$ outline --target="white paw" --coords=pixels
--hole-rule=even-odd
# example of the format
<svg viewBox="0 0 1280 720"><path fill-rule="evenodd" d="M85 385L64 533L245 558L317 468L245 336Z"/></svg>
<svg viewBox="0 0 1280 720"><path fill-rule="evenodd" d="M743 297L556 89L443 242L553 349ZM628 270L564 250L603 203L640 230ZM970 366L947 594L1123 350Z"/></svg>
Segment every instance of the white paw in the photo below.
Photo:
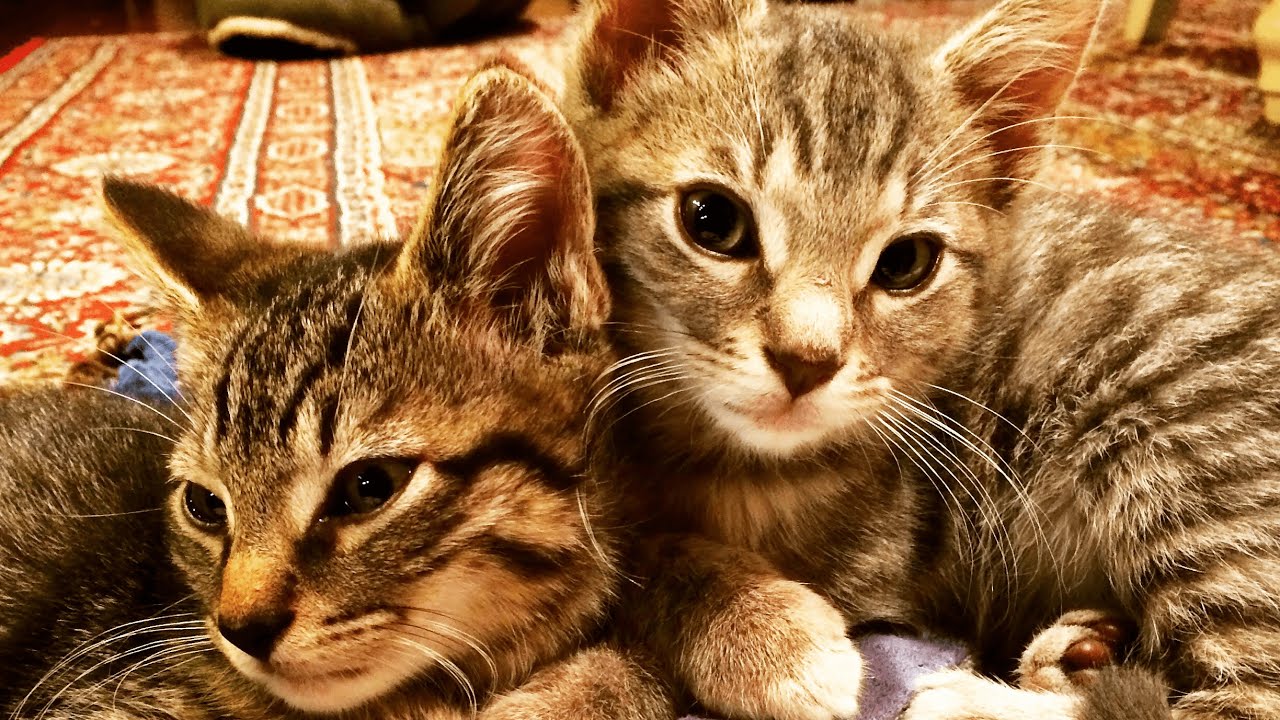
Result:
<svg viewBox="0 0 1280 720"><path fill-rule="evenodd" d="M1081 700L1078 696L1058 693L1038 692L1018 689L962 669L950 669L927 675L916 683L916 694L898 720L1072 720L1078 717L1081 709Z"/></svg>
<svg viewBox="0 0 1280 720"><path fill-rule="evenodd" d="M766 694L772 707L764 709L763 716L784 720L826 720L852 718L857 712L859 705L858 700L862 677L862 657L850 640L842 635L838 640L814 649L807 658L796 665L791 676L779 680Z"/></svg>
<svg viewBox="0 0 1280 720"><path fill-rule="evenodd" d="M755 594L739 599L745 603L734 612L736 619L702 635L702 641L684 660L687 668L683 676L695 698L712 713L741 720L842 720L856 715L862 676L862 658L856 646L847 638L844 618L827 600L801 584L783 580L761 587Z"/></svg>

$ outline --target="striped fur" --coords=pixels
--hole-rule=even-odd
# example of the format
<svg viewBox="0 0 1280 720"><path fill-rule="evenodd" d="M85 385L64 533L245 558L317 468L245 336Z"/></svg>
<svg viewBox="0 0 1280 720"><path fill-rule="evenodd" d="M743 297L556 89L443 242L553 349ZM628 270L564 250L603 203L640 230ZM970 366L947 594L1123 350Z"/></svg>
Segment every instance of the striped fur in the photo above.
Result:
<svg viewBox="0 0 1280 720"><path fill-rule="evenodd" d="M750 0L601 0L586 7L563 106L584 145L597 198L599 243L614 296L613 339L623 353L598 404L622 407L617 428L650 467L634 496L661 531L702 534L732 550L674 534L654 546L646 610L636 629L706 706L740 717L831 718L857 691L857 661L829 638L847 629L813 606L812 590L839 610L848 629L885 622L966 636L990 673L1007 674L1031 635L1071 608L1104 608L1136 620L1142 630L1131 662L1164 675L1177 719L1280 717L1280 458L1274 436L1280 432L1280 264L1270 255L1232 248L1063 197L1035 177L1057 104L1073 79L1099 9L1096 0L1007 0L939 48L921 47L831 8ZM913 718L1096 717L1108 696L1022 692L964 672L930 684L907 714ZM749 208L757 245L747 256L717 256L695 246L680 229L683 192L719 187ZM869 279L894 238L928 232L944 247L934 273L914 292L887 292ZM794 397L768 358L782 355L834 359L837 371L814 390ZM843 684L832 680L831 657L842 656Z"/></svg>
<svg viewBox="0 0 1280 720"><path fill-rule="evenodd" d="M222 218L153 187L108 179L105 203L135 259L172 300L183 319L180 367L184 397L166 434L174 437L167 488L158 453L135 460L163 496L147 531L160 539L138 563L169 574L154 600L131 601L132 572L67 589L72 596L104 586L103 602L57 618L67 634L50 649L66 651L101 628L112 640L44 677L25 702L4 706L18 718L407 718L453 720L468 717L562 717L584 697L612 697L627 709L601 717L662 718L671 713L660 686L634 656L602 645L589 650L602 673L583 679L573 649L597 636L614 592L618 538L608 486L595 482L583 425L589 385L609 355L598 333L606 301L591 254L592 216L580 152L553 103L509 68L488 68L465 88L429 209L411 239L330 254L323 250L272 245ZM403 486L369 512L347 512L345 490L361 463L403 462ZM204 526L190 510L190 488L214 494L226 507L226 524ZM38 585L0 590L6 604L57 613ZM5 667L18 651L43 663L16 691L26 694L58 655L42 658L28 639L4 650ZM121 562L110 545L79 548L70 541L57 552ZM177 640L148 644L164 636L152 616L178 617ZM78 674L103 655L114 659L109 678ZM262 649L245 631L283 618ZM81 471L53 466L66 485ZM535 685L491 703L532 676Z"/></svg>

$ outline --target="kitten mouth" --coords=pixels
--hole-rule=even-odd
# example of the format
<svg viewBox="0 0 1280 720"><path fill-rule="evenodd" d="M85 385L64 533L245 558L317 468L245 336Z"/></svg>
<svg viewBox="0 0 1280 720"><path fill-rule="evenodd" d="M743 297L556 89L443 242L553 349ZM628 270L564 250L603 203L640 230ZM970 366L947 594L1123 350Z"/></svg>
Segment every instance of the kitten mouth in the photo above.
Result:
<svg viewBox="0 0 1280 720"><path fill-rule="evenodd" d="M832 425L824 415L822 405L807 395L794 400L788 395L774 395L743 402L729 401L710 406L712 418L719 426L744 447L768 456L789 457L806 449L823 444L831 433Z"/></svg>
<svg viewBox="0 0 1280 720"><path fill-rule="evenodd" d="M820 419L814 405L805 396L797 399L785 398L767 398L753 405L743 405L731 404L727 407L732 411L739 414L764 429L779 430L797 430L809 428Z"/></svg>

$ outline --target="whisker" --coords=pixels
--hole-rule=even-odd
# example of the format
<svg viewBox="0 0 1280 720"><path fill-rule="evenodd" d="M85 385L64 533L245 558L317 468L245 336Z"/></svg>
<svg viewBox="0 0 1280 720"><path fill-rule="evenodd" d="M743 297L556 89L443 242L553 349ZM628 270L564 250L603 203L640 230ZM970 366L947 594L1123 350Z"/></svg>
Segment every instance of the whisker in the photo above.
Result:
<svg viewBox="0 0 1280 720"><path fill-rule="evenodd" d="M117 313L111 306L99 299L98 302L105 308L112 312L113 318L117 317L139 338L144 342L153 353L155 357L159 358L162 362L175 378L179 376L174 364L170 362L168 358L156 348L146 336L144 331L139 330L139 328L133 324L123 312ZM179 386L176 382L173 387L179 398L185 399Z"/></svg>
<svg viewBox="0 0 1280 720"><path fill-rule="evenodd" d="M164 669L170 670L193 660L200 655L211 652L219 652L210 643L206 647L196 648L194 647L203 643L194 640L190 645L169 649L136 663L108 678L107 683L118 674L119 679L112 694L111 706L114 710L118 703L119 693L130 674L149 665L154 665L164 662L168 667ZM185 657L189 659L173 665L170 661ZM153 673L149 678L154 678L158 673Z"/></svg>
<svg viewBox="0 0 1280 720"><path fill-rule="evenodd" d="M943 392L969 403L974 406L991 414L1016 432L1038 452L1040 451L1038 444L1025 431L1021 426L989 407L963 394L939 385L928 383L922 383L928 387Z"/></svg>
<svg viewBox="0 0 1280 720"><path fill-rule="evenodd" d="M192 418L177 400L166 392L150 375L140 372L134 367L134 371L164 397L168 403L184 415L189 422L194 422ZM63 338L72 342L79 342L79 339L42 327L42 331L48 334ZM126 359L112 353L99 348L98 351L114 360L122 366L127 363ZM98 386L82 384L64 380L64 384L105 389Z"/></svg>
<svg viewBox="0 0 1280 720"><path fill-rule="evenodd" d="M103 426L95 428L87 429L91 431L97 430L102 431L119 431L134 432L154 436L168 441L175 445L179 442L175 438L158 432L144 429L124 426Z"/></svg>
<svg viewBox="0 0 1280 720"><path fill-rule="evenodd" d="M153 406L140 400L107 388L95 385L64 380L62 384L96 390L117 396L147 409L168 421L180 430L187 430L188 428L180 424L170 416Z"/></svg>
<svg viewBox="0 0 1280 720"><path fill-rule="evenodd" d="M175 618L190 616L195 617L193 613L182 612L153 617L121 624L108 629L89 639L63 657L41 676L16 707L11 717L17 717L17 715L38 689L69 665L85 655L108 644L120 641L146 632L159 632L186 629L194 629L193 624L203 627L203 622L198 620L176 621L132 629L126 632L119 631L159 620L171 620Z"/></svg>
<svg viewBox="0 0 1280 720"><path fill-rule="evenodd" d="M439 652L403 634L398 634L394 639L409 649L416 650L428 656L429 659L436 663L455 680L466 695L473 712L478 711L478 699L474 686L458 666Z"/></svg>
<svg viewBox="0 0 1280 720"><path fill-rule="evenodd" d="M436 633L447 638L451 637L461 641L481 658L488 668L491 677L496 678L498 674L498 668L496 662L481 640L474 635L454 625L420 617L414 619L430 624L431 628L427 628L401 620L396 624Z"/></svg>
<svg viewBox="0 0 1280 720"><path fill-rule="evenodd" d="M985 204L975 202L961 201L932 201L920 207L921 211L934 206L943 205L962 205L978 207L993 212L1002 216L1007 215L1004 212Z"/></svg>
<svg viewBox="0 0 1280 720"><path fill-rule="evenodd" d="M993 532L1002 532L1004 526L996 512L996 506L991 496L978 477L941 441L900 412L901 403L893 403L887 409L895 414L899 419L901 429L921 441L923 445L937 449L964 472L973 482L969 484L948 467L948 472L959 488L964 491L976 507L984 525ZM1011 570L1004 575L1011 579L1017 572L1017 555L1013 553L1006 543L997 541L996 549L1000 556L1002 566ZM933 452L922 448L932 456Z"/></svg>
<svg viewBox="0 0 1280 720"><path fill-rule="evenodd" d="M909 403L904 407L957 441L995 471L1013 491L1015 499L1024 511L1024 515L1031 524L1033 533L1039 543L1049 554L1049 564L1054 568L1059 566L1042 519L1042 512L1032 499L1017 471L982 437L957 420L934 406L925 404L901 392L893 390L900 402ZM1007 521L1001 523L1001 527L1007 527ZM988 494L987 501L995 504Z"/></svg>
<svg viewBox="0 0 1280 720"><path fill-rule="evenodd" d="M608 573L613 571L614 565L607 556L596 535L586 506L586 502L580 488L575 488L575 499L579 516L582 521L583 527L588 539L589 546L592 550L592 554L601 569Z"/></svg>
<svg viewBox="0 0 1280 720"><path fill-rule="evenodd" d="M1078 151L1084 153L1092 153L1108 160L1114 160L1114 157L1100 150L1079 146L1054 143L1044 143L1015 147L991 152L971 158L948 168L945 172L930 178L930 184L936 183L966 167L983 160L1007 154L1029 150L1044 149L1065 149Z"/></svg>
<svg viewBox="0 0 1280 720"><path fill-rule="evenodd" d="M147 643L120 653L114 654L96 663L82 672L66 684L45 703L40 712L40 716L46 714L68 690L75 686L78 682L96 671L103 666L134 655L171 646L179 642L195 642L189 639L165 639ZM15 718L20 708L14 711ZM91 687L98 687L102 683L98 683Z"/></svg>
<svg viewBox="0 0 1280 720"><path fill-rule="evenodd" d="M348 332L342 362L338 394L335 404L336 411L341 409L347 386L348 372L350 365L350 357L364 308L369 294L369 290L377 276L376 272L370 271L365 282L351 327ZM375 249L372 267L378 268L383 245L378 244Z"/></svg>

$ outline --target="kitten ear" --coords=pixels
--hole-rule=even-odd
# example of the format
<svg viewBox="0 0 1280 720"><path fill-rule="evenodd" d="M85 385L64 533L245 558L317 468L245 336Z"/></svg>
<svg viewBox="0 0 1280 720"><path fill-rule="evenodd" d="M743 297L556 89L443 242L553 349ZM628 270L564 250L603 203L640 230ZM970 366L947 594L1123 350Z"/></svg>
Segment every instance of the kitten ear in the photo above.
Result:
<svg viewBox="0 0 1280 720"><path fill-rule="evenodd" d="M311 251L301 248L286 248L253 236L246 228L213 212L158 187L108 176L104 181L103 196L107 217L115 228L136 270L143 274L151 285L165 294L172 308L188 316L202 309L209 300L249 286L261 269Z"/></svg>
<svg viewBox="0 0 1280 720"><path fill-rule="evenodd" d="M589 0L581 12L581 24L576 69L586 101L607 110L634 71L646 63L669 60L680 54L695 34L736 27L750 17L762 15L766 11L765 0Z"/></svg>
<svg viewBox="0 0 1280 720"><path fill-rule="evenodd" d="M521 334L543 336L567 330L599 328L608 313L608 296L601 268L594 255L594 215L586 165L574 136L552 100L526 77L501 64L478 72L462 91L429 207L400 257L397 275L440 285L460 295L462 301L513 314L511 318Z"/></svg>
<svg viewBox="0 0 1280 720"><path fill-rule="evenodd" d="M949 40L937 52L932 60L974 115L973 122L990 143L999 176L1015 179L1000 190L1006 202L1023 183L1015 182L1035 174L1043 154L1038 147L1052 137L1052 118L1075 78L1093 34L1102 6L1100 0L1004 0Z"/></svg>

